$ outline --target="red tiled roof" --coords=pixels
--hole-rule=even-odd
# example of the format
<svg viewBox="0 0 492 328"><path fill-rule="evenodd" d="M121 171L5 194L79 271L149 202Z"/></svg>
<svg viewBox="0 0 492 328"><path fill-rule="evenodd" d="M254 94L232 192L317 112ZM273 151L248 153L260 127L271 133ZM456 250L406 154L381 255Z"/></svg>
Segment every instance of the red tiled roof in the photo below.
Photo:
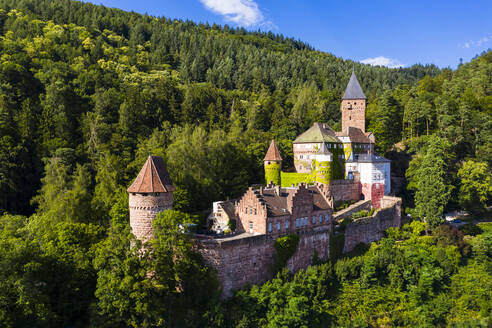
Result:
<svg viewBox="0 0 492 328"><path fill-rule="evenodd" d="M282 157L281 157L278 149L273 139L268 150L264 159L266 161L281 161L282 159Z"/></svg>
<svg viewBox="0 0 492 328"><path fill-rule="evenodd" d="M275 189L264 189L262 195L259 195L261 200L262 199L266 202L268 214L269 217L276 216L281 216L285 215L290 214L288 206L288 201L289 196L293 196L297 190L296 188L280 188L279 193L276 192ZM313 196L313 210L323 210L331 208L328 203L320 192L317 186L308 186L308 189Z"/></svg>
<svg viewBox="0 0 492 328"><path fill-rule="evenodd" d="M170 177L165 166L164 160L160 157L156 156L149 156L132 185L127 190L128 192L135 193L169 192L175 191L175 187L173 185Z"/></svg>
<svg viewBox="0 0 492 328"><path fill-rule="evenodd" d="M349 137L351 142L360 143L371 143L369 136L371 133L369 132L365 134L360 128L352 127L348 127L347 131L337 132L336 133L337 136L342 137Z"/></svg>

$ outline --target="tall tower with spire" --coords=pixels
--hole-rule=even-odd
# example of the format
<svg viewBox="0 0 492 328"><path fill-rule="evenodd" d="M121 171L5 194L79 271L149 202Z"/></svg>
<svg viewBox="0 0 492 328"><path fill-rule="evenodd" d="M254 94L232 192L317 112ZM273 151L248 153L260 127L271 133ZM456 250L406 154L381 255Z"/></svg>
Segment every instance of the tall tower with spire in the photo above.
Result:
<svg viewBox="0 0 492 328"><path fill-rule="evenodd" d="M158 213L167 209L172 209L173 205L173 193L175 189L165 166L164 160L160 157L156 156L149 156L132 185L127 190L129 197L130 225L135 236L142 241L146 241L152 238L153 234L152 222Z"/></svg>
<svg viewBox="0 0 492 328"><path fill-rule="evenodd" d="M347 133L349 127L353 127L358 128L365 134L365 117L366 103L367 99L358 81L354 71L353 70L349 81L342 99L341 105L342 117L342 132Z"/></svg>
<svg viewBox="0 0 492 328"><path fill-rule="evenodd" d="M264 163L265 175L266 184L272 182L276 185L281 185L281 176L282 162L282 158L276 145L273 139L268 150L264 159Z"/></svg>

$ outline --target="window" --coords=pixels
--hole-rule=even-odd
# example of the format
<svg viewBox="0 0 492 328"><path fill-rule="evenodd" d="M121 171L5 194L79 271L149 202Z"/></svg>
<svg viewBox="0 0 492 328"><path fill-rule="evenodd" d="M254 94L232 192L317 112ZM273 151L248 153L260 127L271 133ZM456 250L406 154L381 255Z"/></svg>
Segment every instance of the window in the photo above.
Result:
<svg viewBox="0 0 492 328"><path fill-rule="evenodd" d="M296 221L296 228L299 227L299 218L297 218Z"/></svg>
<svg viewBox="0 0 492 328"><path fill-rule="evenodd" d="M268 232L271 232L272 230L272 225L270 222L268 225Z"/></svg>
<svg viewBox="0 0 492 328"><path fill-rule="evenodd" d="M254 210L254 214L256 215L257 214L257 210L255 208Z"/></svg>
<svg viewBox="0 0 492 328"><path fill-rule="evenodd" d="M316 222L316 217L314 216L312 216L312 224L315 224Z"/></svg>
<svg viewBox="0 0 492 328"><path fill-rule="evenodd" d="M330 144L328 144L328 148L332 148L332 145Z"/></svg>
<svg viewBox="0 0 492 328"><path fill-rule="evenodd" d="M277 230L279 231L281 227L281 223L279 222L277 222Z"/></svg>
<svg viewBox="0 0 492 328"><path fill-rule="evenodd" d="M330 221L329 220L329 215L327 214L326 213L325 218L326 222Z"/></svg>
<svg viewBox="0 0 492 328"><path fill-rule="evenodd" d="M285 229L288 229L289 227L289 221L287 221L289 220L285 221Z"/></svg>
<svg viewBox="0 0 492 328"><path fill-rule="evenodd" d="M251 232L253 229L253 223L251 220L249 223L249 228Z"/></svg>
<svg viewBox="0 0 492 328"><path fill-rule="evenodd" d="M253 212L253 210L250 206L250 214L254 213Z"/></svg>
<svg viewBox="0 0 492 328"><path fill-rule="evenodd" d="M323 215L320 215L319 218L319 223L322 223L323 219Z"/></svg>

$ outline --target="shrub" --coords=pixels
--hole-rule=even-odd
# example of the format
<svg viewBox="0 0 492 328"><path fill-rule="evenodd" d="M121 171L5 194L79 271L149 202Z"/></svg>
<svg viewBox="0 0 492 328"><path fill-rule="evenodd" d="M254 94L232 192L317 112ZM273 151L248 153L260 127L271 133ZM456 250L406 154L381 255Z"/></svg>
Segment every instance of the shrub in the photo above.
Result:
<svg viewBox="0 0 492 328"><path fill-rule="evenodd" d="M461 232L465 235L468 235L475 236L481 233L482 233L482 229L476 225L472 223L467 223L460 228Z"/></svg>
<svg viewBox="0 0 492 328"><path fill-rule="evenodd" d="M299 240L299 236L297 234L289 235L277 238L274 244L276 251L274 262L273 272L276 273L280 271L286 265L288 261L296 251Z"/></svg>

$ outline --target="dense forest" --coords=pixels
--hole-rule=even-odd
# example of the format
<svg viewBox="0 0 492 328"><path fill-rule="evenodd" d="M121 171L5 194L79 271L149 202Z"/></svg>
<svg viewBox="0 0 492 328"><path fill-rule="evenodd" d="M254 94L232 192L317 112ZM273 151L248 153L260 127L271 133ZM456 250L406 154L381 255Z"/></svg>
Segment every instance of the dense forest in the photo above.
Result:
<svg viewBox="0 0 492 328"><path fill-rule="evenodd" d="M364 65L317 51L303 42L276 34L148 16L69 0L0 0L0 261L0 319L7 327L102 326L114 327L187 326L249 327L404 326L487 326L491 311L491 227L483 224L461 232L441 226L444 211L463 208L479 219L485 217L492 198L492 51L487 51L454 70L420 65L396 69ZM340 128L340 100L353 68L368 98L367 127L376 134L376 150L392 160L392 173L398 182L393 193L403 197L406 212L421 220L399 230L389 231L387 238L370 246L364 254L319 264L294 276L282 271L273 281L237 293L229 302L220 302L217 281L198 256L191 251L189 238L175 230L178 222L201 220L213 201L236 197L250 184L263 182L263 159L270 139L276 139L286 167L292 166L292 140L314 122L326 122L336 130ZM133 239L128 227L128 198L126 190L149 154L163 156L175 185L175 211L166 212L154 222L157 233L152 252Z"/></svg>

